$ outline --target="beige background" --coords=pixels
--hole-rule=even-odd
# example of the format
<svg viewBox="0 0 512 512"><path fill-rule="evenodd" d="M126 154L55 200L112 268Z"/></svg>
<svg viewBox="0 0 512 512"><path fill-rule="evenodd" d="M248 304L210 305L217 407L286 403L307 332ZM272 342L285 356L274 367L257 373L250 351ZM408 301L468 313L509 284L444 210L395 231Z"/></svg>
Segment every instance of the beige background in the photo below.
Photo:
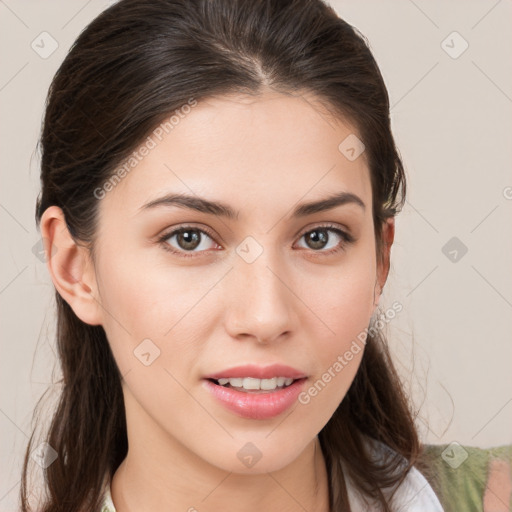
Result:
<svg viewBox="0 0 512 512"><path fill-rule="evenodd" d="M458 443L487 447L511 442L512 422L512 272L512 176L511 172L512 76L511 58L512 40L512 5L510 0L457 2L416 0L332 2L340 15L366 35L386 81L391 98L394 132L407 169L409 191L407 205L397 219L397 232L392 254L392 269L381 307L385 309L398 299L405 308L388 326L387 332L398 367L419 411L418 422L424 441L435 443ZM0 69L1 147L0 225L2 237L0 277L1 336L0 425L1 432L0 511L15 511L23 452L30 434L33 406L52 380L60 377L54 354L53 288L44 263L31 251L40 238L34 222L34 207L39 184L39 154L35 151L48 83L77 35L109 3L101 0L77 1L2 0L0 35L4 58ZM43 59L31 46L44 31L59 43L55 52Z"/></svg>

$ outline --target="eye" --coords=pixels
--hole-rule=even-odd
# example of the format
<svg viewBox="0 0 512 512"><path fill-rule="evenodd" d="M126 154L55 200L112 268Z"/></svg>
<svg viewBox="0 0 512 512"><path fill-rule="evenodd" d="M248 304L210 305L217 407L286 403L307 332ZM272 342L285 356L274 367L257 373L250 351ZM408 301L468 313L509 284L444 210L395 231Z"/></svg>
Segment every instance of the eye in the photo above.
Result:
<svg viewBox="0 0 512 512"><path fill-rule="evenodd" d="M332 254L345 249L347 245L354 242L354 237L348 233L331 224L327 226L318 226L313 229L306 232L302 235L300 239L304 239L306 244L307 244L306 249L311 249L316 252Z"/></svg>
<svg viewBox="0 0 512 512"><path fill-rule="evenodd" d="M187 226L183 226L161 236L158 241L162 244L165 249L173 253L177 253L186 257L196 255L194 254L184 254L187 253L196 253L218 247L218 245L212 238L212 236L206 230L195 227Z"/></svg>

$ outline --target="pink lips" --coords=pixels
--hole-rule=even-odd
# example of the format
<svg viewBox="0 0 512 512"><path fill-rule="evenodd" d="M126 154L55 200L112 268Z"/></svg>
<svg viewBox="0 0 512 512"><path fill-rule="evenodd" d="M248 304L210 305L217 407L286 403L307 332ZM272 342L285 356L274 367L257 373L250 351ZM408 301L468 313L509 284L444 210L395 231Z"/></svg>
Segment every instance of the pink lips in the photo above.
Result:
<svg viewBox="0 0 512 512"><path fill-rule="evenodd" d="M282 413L295 403L307 379L304 373L285 365L276 364L266 367L261 367L254 365L248 365L231 368L206 376L203 385L224 407L242 417L250 419L269 419ZM239 391L235 389L222 386L212 381L222 378L236 378L249 377L264 379L269 379L275 377L283 377L296 379L292 384L284 388L255 393Z"/></svg>

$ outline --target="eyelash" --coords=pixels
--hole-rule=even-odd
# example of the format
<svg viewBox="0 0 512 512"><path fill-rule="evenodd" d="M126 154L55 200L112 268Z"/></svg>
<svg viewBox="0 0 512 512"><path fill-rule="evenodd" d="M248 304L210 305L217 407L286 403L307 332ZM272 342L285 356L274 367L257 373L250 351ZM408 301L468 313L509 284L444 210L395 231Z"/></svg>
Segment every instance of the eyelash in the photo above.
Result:
<svg viewBox="0 0 512 512"><path fill-rule="evenodd" d="M215 236L207 229L184 225L167 233L165 233L157 239L157 242L162 245L165 250L175 255L187 258L200 256L203 251L196 252L190 251L178 251L172 248L167 242L168 239L175 235L188 230L195 231L208 235L211 239L215 241ZM327 251L317 250L319 251L311 250L312 252L322 256L329 256L345 250L347 245L349 245L355 242L355 238L350 234L340 229L336 226L331 224L319 225L302 233L299 238L299 240L305 235L316 230L325 229L325 230L335 232L343 241L335 248Z"/></svg>

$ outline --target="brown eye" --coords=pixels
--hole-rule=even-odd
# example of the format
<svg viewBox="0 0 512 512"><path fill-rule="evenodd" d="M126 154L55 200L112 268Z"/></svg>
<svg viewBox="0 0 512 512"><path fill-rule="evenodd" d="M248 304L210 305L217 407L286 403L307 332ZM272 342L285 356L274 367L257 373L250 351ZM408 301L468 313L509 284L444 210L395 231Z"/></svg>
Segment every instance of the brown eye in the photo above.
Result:
<svg viewBox="0 0 512 512"><path fill-rule="evenodd" d="M186 256L192 256L210 249L218 247L210 234L205 231L205 230L193 227L181 227L163 235L159 240L163 245L165 249L173 253Z"/></svg>
<svg viewBox="0 0 512 512"><path fill-rule="evenodd" d="M326 255L334 253L345 248L349 244L355 241L354 237L338 228L333 226L320 226L308 231L301 236L301 240L304 239L306 246L304 248L313 250L314 252L325 253Z"/></svg>

